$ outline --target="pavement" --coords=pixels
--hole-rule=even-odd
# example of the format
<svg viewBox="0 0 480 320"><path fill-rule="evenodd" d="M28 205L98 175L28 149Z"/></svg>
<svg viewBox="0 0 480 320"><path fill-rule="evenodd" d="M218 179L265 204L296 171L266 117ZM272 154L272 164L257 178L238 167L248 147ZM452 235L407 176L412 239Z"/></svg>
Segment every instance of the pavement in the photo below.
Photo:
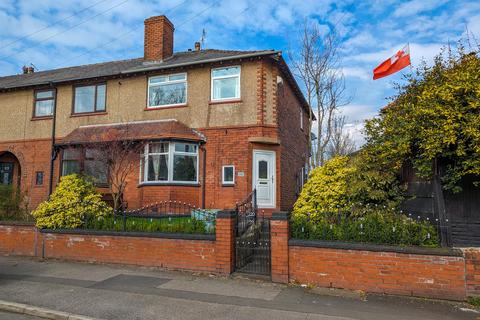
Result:
<svg viewBox="0 0 480 320"><path fill-rule="evenodd" d="M237 275L227 277L168 271L152 268L76 263L49 260L43 261L26 258L0 256L0 300L18 303L101 319L246 319L250 320L259 319L358 320L384 319L389 320L405 319L412 320L480 319L480 313L463 310L466 306L460 303L431 300L378 295L361 295L356 293L326 290L314 290L307 288L275 284L261 279L253 280ZM0 319L37 319L32 317L0 313Z"/></svg>
<svg viewBox="0 0 480 320"><path fill-rule="evenodd" d="M0 320L41 320L42 318L37 317L28 315L11 313L9 312L0 312Z"/></svg>

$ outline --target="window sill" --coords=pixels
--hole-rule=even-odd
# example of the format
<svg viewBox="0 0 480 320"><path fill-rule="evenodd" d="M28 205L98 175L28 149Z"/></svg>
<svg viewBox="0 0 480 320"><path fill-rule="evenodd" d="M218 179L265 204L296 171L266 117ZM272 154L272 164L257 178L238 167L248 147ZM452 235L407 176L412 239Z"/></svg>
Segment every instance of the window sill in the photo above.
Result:
<svg viewBox="0 0 480 320"><path fill-rule="evenodd" d="M227 100L213 100L209 101L210 106L211 105L224 104L241 103L243 102L242 99L229 99Z"/></svg>
<svg viewBox="0 0 480 320"><path fill-rule="evenodd" d="M53 116L35 116L31 118L31 121L48 120L54 119L53 118Z"/></svg>
<svg viewBox="0 0 480 320"><path fill-rule="evenodd" d="M143 110L145 111L149 111L160 110L176 108L184 108L189 106L186 104L180 104L178 105L170 105L154 107L147 107Z"/></svg>
<svg viewBox="0 0 480 320"><path fill-rule="evenodd" d="M236 185L234 184L225 184L223 182L221 186L224 187L233 187Z"/></svg>
<svg viewBox="0 0 480 320"><path fill-rule="evenodd" d="M100 112L94 112L78 113L74 113L69 116L71 117L77 117L92 116L103 115L107 115L107 112L103 112L104 111Z"/></svg>
<svg viewBox="0 0 480 320"><path fill-rule="evenodd" d="M158 182L146 182L142 183L139 183L137 187L141 188L139 187L158 186L176 186L195 187L199 187L200 185L201 184L196 182L192 183L172 182L164 182L166 183Z"/></svg>

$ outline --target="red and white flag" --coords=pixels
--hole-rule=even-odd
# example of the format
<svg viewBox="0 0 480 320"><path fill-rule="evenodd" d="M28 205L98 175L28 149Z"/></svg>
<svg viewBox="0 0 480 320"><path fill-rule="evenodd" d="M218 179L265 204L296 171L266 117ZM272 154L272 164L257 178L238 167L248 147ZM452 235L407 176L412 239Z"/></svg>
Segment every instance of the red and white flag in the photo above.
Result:
<svg viewBox="0 0 480 320"><path fill-rule="evenodd" d="M383 62L373 70L373 80L385 77L392 74L397 72L411 64L409 47L408 43L405 47L398 51L395 55L388 59Z"/></svg>

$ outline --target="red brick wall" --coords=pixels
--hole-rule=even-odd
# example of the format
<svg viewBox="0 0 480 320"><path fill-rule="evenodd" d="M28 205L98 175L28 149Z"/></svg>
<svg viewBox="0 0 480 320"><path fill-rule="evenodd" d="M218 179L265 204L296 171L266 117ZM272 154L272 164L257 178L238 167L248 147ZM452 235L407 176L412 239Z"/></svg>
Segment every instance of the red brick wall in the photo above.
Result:
<svg viewBox="0 0 480 320"><path fill-rule="evenodd" d="M297 282L317 285L323 287L343 288L347 289L381 293L407 295L434 298L461 300L465 300L465 261L463 257L423 255L398 253L332 249L292 246L289 250L289 261L290 279Z"/></svg>
<svg viewBox="0 0 480 320"><path fill-rule="evenodd" d="M174 25L164 16L156 16L146 19L144 22L145 27L144 34L144 60L163 60L173 55L174 39Z"/></svg>
<svg viewBox="0 0 480 320"><path fill-rule="evenodd" d="M83 235L48 233L43 235L44 247L44 257L70 260L109 263L116 263L147 266L153 266L174 269L216 272L215 241L193 240L154 238L111 236Z"/></svg>
<svg viewBox="0 0 480 320"><path fill-rule="evenodd" d="M0 156L6 152L9 152L15 156L19 163L21 168L20 171L20 185L21 189L26 195L28 199L29 208L34 209L42 201L46 199L48 194L50 168L51 140L25 140L27 141L5 142L0 142ZM37 171L42 171L44 174L44 178L43 185L39 186L35 186L35 176ZM58 179L58 164L55 169L55 180ZM16 186L16 182L14 179L14 183Z"/></svg>
<svg viewBox="0 0 480 320"><path fill-rule="evenodd" d="M271 271L272 281L277 282L284 283L288 283L289 279L289 252L288 245L289 233L288 220L279 220L275 219L275 213L271 221Z"/></svg>
<svg viewBox="0 0 480 320"><path fill-rule="evenodd" d="M466 270L466 283L467 295L473 295L480 296L480 248L469 248L463 250L465 258Z"/></svg>
<svg viewBox="0 0 480 320"><path fill-rule="evenodd" d="M279 134L281 142L281 168L282 174L280 182L281 188L281 210L291 210L297 198L297 177L301 169L306 163L308 155L308 116L298 101L295 95L285 80L282 83L278 84L277 93ZM303 131L300 127L300 115L301 109L303 118Z"/></svg>
<svg viewBox="0 0 480 320"><path fill-rule="evenodd" d="M0 254L14 255L27 256L35 256L35 247L37 236L37 229L32 225L12 225L0 224Z"/></svg>

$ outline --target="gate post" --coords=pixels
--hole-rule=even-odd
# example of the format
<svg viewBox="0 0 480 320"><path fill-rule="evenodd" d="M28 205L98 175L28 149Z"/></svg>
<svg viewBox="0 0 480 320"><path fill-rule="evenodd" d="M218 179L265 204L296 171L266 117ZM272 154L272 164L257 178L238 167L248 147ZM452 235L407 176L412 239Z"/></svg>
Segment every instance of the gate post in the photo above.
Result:
<svg viewBox="0 0 480 320"><path fill-rule="evenodd" d="M285 283L289 283L289 249L288 245L289 235L289 212L273 212L271 219L271 277L273 282Z"/></svg>
<svg viewBox="0 0 480 320"><path fill-rule="evenodd" d="M234 271L235 255L235 223L237 214L235 210L224 210L217 213L216 220L216 258L217 272L221 274L230 274Z"/></svg>

